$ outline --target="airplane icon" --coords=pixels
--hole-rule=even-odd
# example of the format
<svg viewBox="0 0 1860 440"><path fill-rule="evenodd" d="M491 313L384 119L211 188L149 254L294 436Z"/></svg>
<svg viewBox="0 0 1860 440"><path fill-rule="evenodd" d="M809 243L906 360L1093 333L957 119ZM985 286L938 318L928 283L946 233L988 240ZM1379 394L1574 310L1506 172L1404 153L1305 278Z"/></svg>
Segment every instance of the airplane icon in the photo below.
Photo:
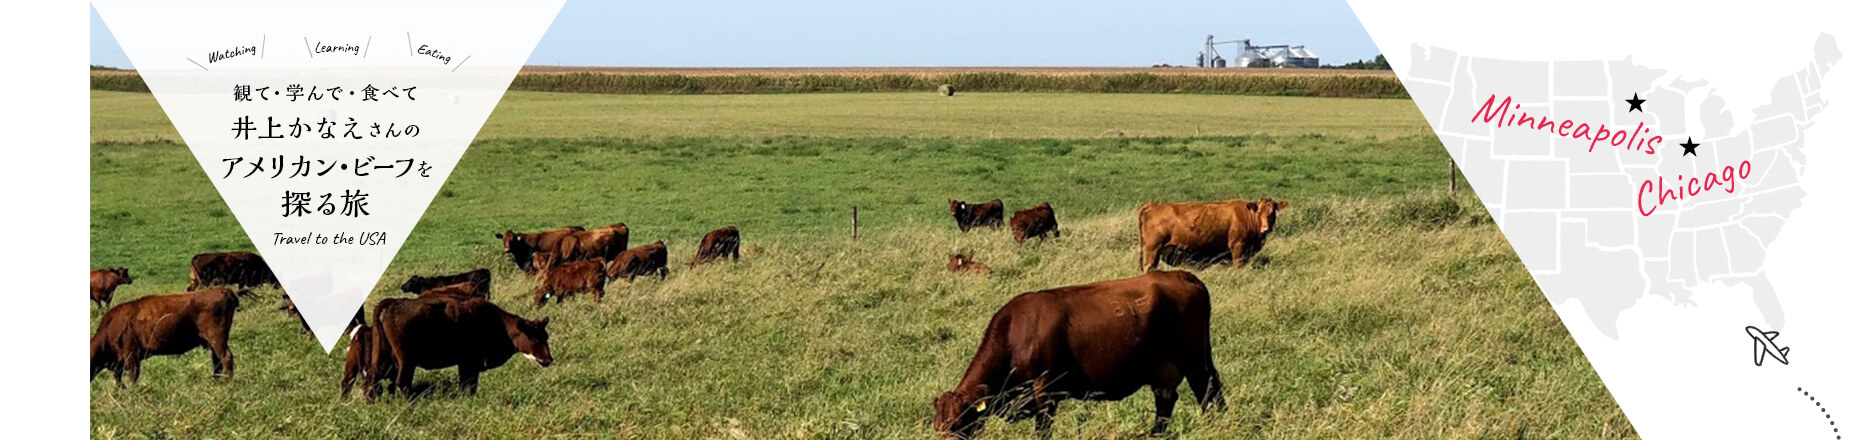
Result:
<svg viewBox="0 0 1860 440"><path fill-rule="evenodd" d="M1774 340L1781 333L1774 331L1765 332L1755 326L1746 326L1746 332L1753 340L1754 361L1757 366L1762 366L1766 353L1783 364L1788 365L1787 356L1790 350L1788 347L1779 347Z"/></svg>

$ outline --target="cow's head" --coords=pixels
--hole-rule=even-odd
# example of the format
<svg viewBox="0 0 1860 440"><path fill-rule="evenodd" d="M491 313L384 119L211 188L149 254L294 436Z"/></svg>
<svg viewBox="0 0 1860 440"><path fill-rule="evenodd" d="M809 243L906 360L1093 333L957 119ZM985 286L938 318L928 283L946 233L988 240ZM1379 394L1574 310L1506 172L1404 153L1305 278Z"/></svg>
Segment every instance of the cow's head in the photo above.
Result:
<svg viewBox="0 0 1860 440"><path fill-rule="evenodd" d="M420 275L412 275L400 288L403 292L412 293L418 293L428 282L428 278Z"/></svg>
<svg viewBox="0 0 1860 440"><path fill-rule="evenodd" d="M963 212L967 211L967 203L952 199L948 201L949 203L950 210L952 214L959 214Z"/></svg>
<svg viewBox="0 0 1860 440"><path fill-rule="evenodd" d="M90 377L93 381L100 371L107 370L120 371L121 367L120 358L109 343L110 339L104 336L105 332L100 330L97 336L91 340L91 358ZM118 381L120 386L120 376Z"/></svg>
<svg viewBox="0 0 1860 440"><path fill-rule="evenodd" d="M511 253L516 250L527 249L529 245L522 234L515 233L513 230L508 229L502 233L493 234L495 237L501 240L504 246L504 252Z"/></svg>
<svg viewBox="0 0 1860 440"><path fill-rule="evenodd" d="M550 320L547 316L539 320L531 320L516 318L507 329L513 345L519 353L532 360L542 367L549 367L553 362L549 344L549 337L547 327Z"/></svg>
<svg viewBox="0 0 1860 440"><path fill-rule="evenodd" d="M132 284L133 280L128 269L125 267L117 267L110 270L120 279L120 284Z"/></svg>
<svg viewBox="0 0 1860 440"><path fill-rule="evenodd" d="M959 439L968 439L981 427L983 418L991 412L987 396L988 388L985 384L967 389L959 386L956 390L943 393L934 400L935 414L932 424L936 431L944 433Z"/></svg>
<svg viewBox="0 0 1860 440"><path fill-rule="evenodd" d="M1249 212L1257 216L1260 234L1270 233L1276 224L1277 213L1289 206L1288 202L1282 201L1276 201L1269 197L1264 197L1256 201L1248 202L1246 208Z"/></svg>

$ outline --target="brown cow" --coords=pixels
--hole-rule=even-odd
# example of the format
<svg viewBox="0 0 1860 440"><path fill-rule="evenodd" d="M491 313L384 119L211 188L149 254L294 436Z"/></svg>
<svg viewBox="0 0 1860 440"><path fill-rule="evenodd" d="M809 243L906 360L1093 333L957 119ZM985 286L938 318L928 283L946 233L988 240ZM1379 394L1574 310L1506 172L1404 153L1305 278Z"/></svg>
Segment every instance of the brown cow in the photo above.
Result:
<svg viewBox="0 0 1860 440"><path fill-rule="evenodd" d="M385 378L395 376L391 361L376 365L369 362L374 340L374 328L365 324L353 328L350 333L349 345L346 352L342 378L339 384L342 399L348 399L351 390L358 380L366 383L377 378Z"/></svg>
<svg viewBox="0 0 1860 440"><path fill-rule="evenodd" d="M1043 203L1026 210L1016 211L1010 219L1010 228L1016 243L1023 243L1028 239L1038 237L1044 240L1048 234L1055 238L1059 237L1058 225L1052 208L1049 203Z"/></svg>
<svg viewBox="0 0 1860 440"><path fill-rule="evenodd" d="M457 367L461 387L471 394L476 394L479 373L501 366L516 354L522 354L544 368L552 364L547 327L549 319L529 320L507 312L483 299L429 298L389 298L379 302L374 312L373 336L366 366L361 370L367 400L372 402L379 393L379 381L387 378L385 374L371 374L378 372L392 372L394 388L410 398L415 370Z"/></svg>
<svg viewBox="0 0 1860 440"><path fill-rule="evenodd" d="M113 300L114 292L118 286L132 284L133 282L128 269L123 267L114 267L116 268L98 269L90 272L91 298L95 306L107 308Z"/></svg>
<svg viewBox="0 0 1860 440"><path fill-rule="evenodd" d="M623 277L630 282L636 277L650 275L656 273L662 281L668 276L667 261L667 248L661 239L650 244L629 249L621 254L607 266L606 271L608 279L619 279Z"/></svg>
<svg viewBox="0 0 1860 440"><path fill-rule="evenodd" d="M1058 402L1069 399L1092 400L1121 400L1147 385L1154 395L1157 414L1151 432L1156 435L1165 432L1177 398L1177 387L1186 379L1204 411L1224 408L1223 386L1212 360L1210 336L1210 296L1204 284L1191 273L1181 271L1147 272L1136 277L1020 294L1008 302L992 318L976 352L957 387L935 398L934 429L967 439L982 427L986 416L999 415L1011 421L1033 415L1042 436L1048 436Z"/></svg>
<svg viewBox="0 0 1860 440"><path fill-rule="evenodd" d="M960 231L965 232L978 227L986 227L999 228L1002 224L1004 205L1000 199L995 199L978 204L974 204L951 199L949 203L951 213L955 220Z"/></svg>
<svg viewBox="0 0 1860 440"><path fill-rule="evenodd" d="M693 267L710 261L723 259L727 257L734 261L740 260L740 234L736 226L727 226L708 233L702 238L695 255L687 267Z"/></svg>
<svg viewBox="0 0 1860 440"><path fill-rule="evenodd" d="M472 293L489 299L491 292L491 271L487 268L481 268L474 270L457 274L434 276L430 277L418 275L411 276L401 287L402 292L418 294L434 288L455 284L464 283L472 284Z"/></svg>
<svg viewBox="0 0 1860 440"><path fill-rule="evenodd" d="M540 285L533 291L533 305L542 306L549 297L553 296L558 304L567 296L582 292L591 292L598 303L604 298L604 287L610 278L603 269L605 261L597 259L567 262L559 262L555 254L547 252L539 252L535 254Z"/></svg>
<svg viewBox="0 0 1860 440"><path fill-rule="evenodd" d="M503 242L505 252L511 256L513 261L519 269L532 274L536 272L533 257L534 253L541 251L550 251L559 249L561 241L576 232L585 231L581 226L567 226L560 228L531 233L519 233L509 230L493 235Z"/></svg>
<svg viewBox="0 0 1860 440"><path fill-rule="evenodd" d="M1263 247L1264 242L1276 223L1277 213L1287 207L1289 203L1266 197L1256 201L1232 200L1224 202L1146 203L1139 210L1139 236L1143 250L1139 270L1148 271L1157 270L1159 260L1177 266L1192 264L1203 266L1231 258L1235 268L1243 268Z"/></svg>
<svg viewBox="0 0 1860 440"><path fill-rule="evenodd" d="M982 274L988 274L992 270L986 265L974 260L972 256L961 253L951 255L950 259L946 266L947 270L951 272L961 273Z"/></svg>
<svg viewBox="0 0 1860 440"><path fill-rule="evenodd" d="M120 387L126 370L132 383L139 382L140 365L143 360L156 355L180 355L200 346L212 351L212 373L215 378L233 376L233 354L228 344L229 335L238 303L237 292L223 288L213 288L194 292L143 297L114 307L104 314L91 341L91 361L90 374L93 381L99 372L107 369L113 372Z"/></svg>
<svg viewBox="0 0 1860 440"><path fill-rule="evenodd" d="M622 222L590 230L574 232L560 241L554 251L562 262L592 259L611 260L627 248L630 232L629 228Z"/></svg>
<svg viewBox="0 0 1860 440"><path fill-rule="evenodd" d="M222 285L228 285L244 288L264 286L268 285L275 288L280 286L278 281L261 256L248 252L227 252L223 253L204 253L196 255L191 259L188 292L203 287Z"/></svg>

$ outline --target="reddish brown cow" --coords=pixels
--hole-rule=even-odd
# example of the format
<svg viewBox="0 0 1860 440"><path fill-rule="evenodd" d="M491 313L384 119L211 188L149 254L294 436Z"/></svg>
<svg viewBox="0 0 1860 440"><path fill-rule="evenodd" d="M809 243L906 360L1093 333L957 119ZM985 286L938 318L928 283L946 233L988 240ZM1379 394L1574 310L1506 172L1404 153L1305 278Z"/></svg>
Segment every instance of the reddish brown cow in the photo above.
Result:
<svg viewBox="0 0 1860 440"><path fill-rule="evenodd" d="M736 226L727 226L708 233L702 238L695 255L687 267L693 267L710 261L723 259L727 257L733 261L740 260L740 234Z"/></svg>
<svg viewBox="0 0 1860 440"><path fill-rule="evenodd" d="M108 307L113 300L115 290L121 285L126 285L134 283L128 269L123 267L116 267L90 271L91 299L96 307Z"/></svg>
<svg viewBox="0 0 1860 440"><path fill-rule="evenodd" d="M1054 211L1049 203L1043 203L1026 210L1016 211L1010 219L1010 226L1016 243L1023 243L1028 239L1037 237L1044 240L1048 234L1055 238L1059 237L1059 231Z"/></svg>
<svg viewBox="0 0 1860 440"><path fill-rule="evenodd" d="M974 260L972 256L962 253L952 254L946 266L948 271L957 273L988 274L992 270L986 265Z"/></svg>
<svg viewBox="0 0 1860 440"><path fill-rule="evenodd" d="M518 268L528 273L536 273L533 256L537 252L558 250L562 241L576 232L585 231L581 226L566 226L566 227L531 233L519 233L509 230L493 235L504 243L504 252L510 255Z"/></svg>
<svg viewBox="0 0 1860 440"><path fill-rule="evenodd" d="M965 232L978 227L986 227L999 228L1002 223L1004 211L1004 204L999 198L978 204L974 204L951 199L949 203L951 213L955 220L960 231Z"/></svg>
<svg viewBox="0 0 1860 440"><path fill-rule="evenodd" d="M231 377L234 370L233 355L227 342L238 303L237 292L223 288L213 288L194 292L143 297L114 307L104 314L91 341L91 378L106 369L112 370L119 386L126 371L132 383L139 382L140 363L150 356L183 354L197 347L205 347L212 352L212 373L215 378Z"/></svg>
<svg viewBox="0 0 1860 440"><path fill-rule="evenodd" d="M1210 297L1204 283L1186 271L1149 272L1130 278L1026 293L1013 298L993 316L959 385L935 399L934 429L967 439L982 427L987 416L996 415L1013 420L1033 416L1042 435L1048 435L1058 402L1069 399L1092 400L1121 400L1147 385L1154 395L1157 414L1151 433L1164 433L1177 400L1177 387L1186 379L1204 411L1224 408L1223 386L1212 360L1210 336Z"/></svg>
<svg viewBox="0 0 1860 440"><path fill-rule="evenodd" d="M542 306L549 297L553 296L558 304L567 296L582 292L592 292L597 303L604 299L604 287L610 278L603 268L605 261L597 259L567 262L558 262L558 258L552 253L539 251L536 255L540 284L533 292L533 305Z"/></svg>
<svg viewBox="0 0 1860 440"><path fill-rule="evenodd" d="M480 372L501 366L516 354L522 354L544 368L552 364L547 327L549 319L529 320L507 312L483 299L429 298L389 298L379 302L374 312L373 338L368 349L368 363L359 371L365 386L365 396L371 403L379 393L379 381L387 378L385 373L392 373L394 388L410 398L415 369L438 369L458 367L460 386L472 394L476 394Z"/></svg>
<svg viewBox="0 0 1860 440"><path fill-rule="evenodd" d="M244 288L264 286L279 287L279 282L261 256L248 252L227 252L223 253L204 253L196 255L191 259L188 292L203 287L222 285L228 285Z"/></svg>
<svg viewBox="0 0 1860 440"><path fill-rule="evenodd" d="M347 347L342 377L339 385L342 399L348 399L351 390L358 380L366 383L377 378L394 377L393 363L385 362L377 365L369 362L374 342L374 328L364 324L353 328L350 333L349 346Z"/></svg>
<svg viewBox="0 0 1860 440"><path fill-rule="evenodd" d="M627 248L630 231L623 222L590 230L574 232L560 241L554 251L561 261L576 261L590 259L612 260Z"/></svg>
<svg viewBox="0 0 1860 440"><path fill-rule="evenodd" d="M1235 268L1243 268L1263 247L1265 240L1276 224L1277 213L1287 207L1289 203L1266 197L1256 201L1232 200L1224 202L1146 203L1139 210L1139 236L1143 250L1139 270L1155 271L1159 261L1178 266L1191 265L1204 267L1224 260L1231 260Z"/></svg>
<svg viewBox="0 0 1860 440"><path fill-rule="evenodd" d="M633 248L624 252L607 266L606 271L608 278L613 279L624 278L630 282L636 277L650 275L656 273L662 281L668 276L667 261L667 248L663 240Z"/></svg>
<svg viewBox="0 0 1860 440"><path fill-rule="evenodd" d="M403 292L417 294L438 287L462 283L472 283L473 293L488 299L491 293L491 271L487 268L480 268L472 271L455 274L428 277L417 275L412 276L400 287Z"/></svg>

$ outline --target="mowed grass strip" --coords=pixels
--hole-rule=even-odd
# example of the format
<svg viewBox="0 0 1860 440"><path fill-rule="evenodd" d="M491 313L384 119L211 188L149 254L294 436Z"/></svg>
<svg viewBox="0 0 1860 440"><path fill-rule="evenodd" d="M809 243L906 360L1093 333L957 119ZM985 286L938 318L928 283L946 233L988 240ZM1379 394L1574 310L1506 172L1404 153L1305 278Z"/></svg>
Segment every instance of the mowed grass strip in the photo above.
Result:
<svg viewBox="0 0 1860 440"><path fill-rule="evenodd" d="M1453 201L1441 197L1443 150L1432 138L1385 140L1265 136L1209 139L1101 140L723 139L483 141L471 149L369 302L383 298L407 275L493 267L496 301L527 317L551 316L556 365L545 370L519 358L485 375L478 396L462 395L452 370L417 375L428 396L412 403L396 398L372 406L336 400L341 354L324 355L267 291L243 304L232 335L239 377L212 383L202 352L147 361L141 386L117 390L106 378L91 386L93 436L101 438L180 437L446 437L525 438L586 435L627 438L932 438L929 400L958 380L990 314L1016 293L1133 275L1137 267L1134 209L1144 201L1276 196L1293 202L1255 268L1200 270L1214 294L1214 352L1230 393L1230 411L1209 416L1183 404L1171 432L1185 439L1270 438L1632 438L1633 431L1507 244L1470 192ZM248 249L244 236L183 146L157 143L93 146L93 265L132 267L139 281L119 291L119 301L184 288L186 259L197 251ZM498 229L613 222L632 224L635 244L665 238L675 266L686 262L702 232L730 223L744 227L744 261L674 271L670 279L613 284L605 304L579 297L538 310L526 304L533 283L509 266L490 234ZM1015 247L1004 230L957 234L944 209L948 198L1004 198L1012 208L1053 201L1065 236L1050 242ZM1152 415L1148 393L1117 403L1066 403L1059 413L1056 438L1129 438L1143 433ZM985 277L946 274L941 263L955 251L970 251L996 271ZM1032 425L996 421L987 438L1030 438ZM861 205L863 237L854 243L846 231L850 206Z"/></svg>
<svg viewBox="0 0 1860 440"><path fill-rule="evenodd" d="M964 93L949 99L930 92L912 93L720 95L683 96L508 92L479 134L477 139L544 139L709 137L756 139L804 133L814 137L849 138L1070 138L1186 136L1303 135L1392 138L1433 135L1410 100L1194 95L1032 93ZM92 91L92 142L181 141L150 93Z"/></svg>

